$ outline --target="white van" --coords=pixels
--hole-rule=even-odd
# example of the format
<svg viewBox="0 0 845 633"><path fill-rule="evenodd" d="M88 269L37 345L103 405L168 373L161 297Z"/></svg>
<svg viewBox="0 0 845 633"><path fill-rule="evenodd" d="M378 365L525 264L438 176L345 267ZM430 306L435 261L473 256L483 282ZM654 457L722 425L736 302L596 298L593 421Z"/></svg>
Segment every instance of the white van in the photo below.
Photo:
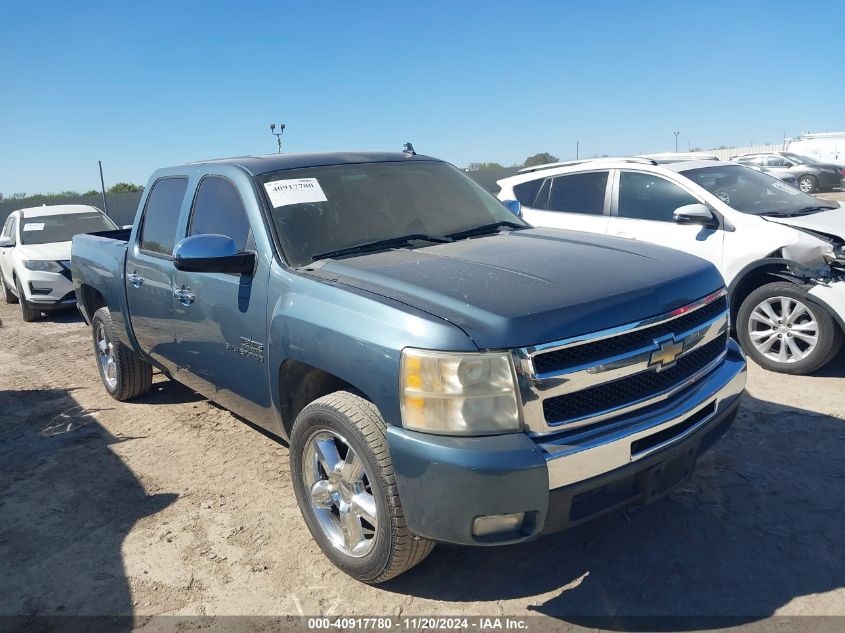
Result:
<svg viewBox="0 0 845 633"><path fill-rule="evenodd" d="M788 146L788 151L797 154L814 158L822 162L834 163L841 166L845 166L845 132L836 132L832 133L804 134L792 140Z"/></svg>

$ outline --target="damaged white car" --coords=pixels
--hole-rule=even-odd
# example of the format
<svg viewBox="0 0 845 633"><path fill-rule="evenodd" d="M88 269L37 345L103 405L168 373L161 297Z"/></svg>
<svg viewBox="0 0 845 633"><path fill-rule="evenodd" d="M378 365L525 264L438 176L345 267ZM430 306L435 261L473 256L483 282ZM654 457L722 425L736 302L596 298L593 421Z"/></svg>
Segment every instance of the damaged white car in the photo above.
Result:
<svg viewBox="0 0 845 633"><path fill-rule="evenodd" d="M734 163L710 161L657 161L640 157L583 161L534 168L499 182L502 201L519 200L525 220L535 225L582 230L656 243L692 253L715 263L729 286L734 332L744 349L758 364L775 371L804 375L820 368L834 357L842 345L845 320L845 209L836 202L820 200L767 175Z"/></svg>

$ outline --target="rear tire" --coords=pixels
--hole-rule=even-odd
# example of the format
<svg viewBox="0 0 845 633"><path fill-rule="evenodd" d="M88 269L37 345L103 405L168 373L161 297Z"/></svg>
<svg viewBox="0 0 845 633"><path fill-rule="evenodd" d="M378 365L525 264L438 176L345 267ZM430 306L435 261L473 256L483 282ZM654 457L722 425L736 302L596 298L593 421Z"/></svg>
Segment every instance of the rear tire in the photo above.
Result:
<svg viewBox="0 0 845 633"><path fill-rule="evenodd" d="M843 333L827 309L814 302L800 286L787 282L775 282L764 285L750 293L739 308L736 325L739 340L745 352L761 366L772 371L790 374L806 374L818 370L834 358L842 346Z"/></svg>
<svg viewBox="0 0 845 633"><path fill-rule="evenodd" d="M374 404L359 396L346 391L339 391L318 399L306 406L297 417L291 434L290 459L295 494L304 519L313 537L329 560L346 573L361 582L375 584L394 578L424 560L433 549L434 542L414 535L406 525L386 438L386 425Z"/></svg>
<svg viewBox="0 0 845 633"><path fill-rule="evenodd" d="M152 385L152 366L119 341L115 333L115 328L108 308L103 307L96 311L92 319L92 332L94 344L94 351L101 379L106 390L113 398L119 401L130 400L148 392Z"/></svg>
<svg viewBox="0 0 845 633"><path fill-rule="evenodd" d="M18 295L18 301L22 319L26 322L33 322L41 317L41 311L30 306L25 297L25 295L18 279L16 279L15 282Z"/></svg>
<svg viewBox="0 0 845 633"><path fill-rule="evenodd" d="M799 188L802 192L811 194L816 192L818 189L818 181L814 176L810 175L806 175L799 178L798 184Z"/></svg>
<svg viewBox="0 0 845 633"><path fill-rule="evenodd" d="M2 290L4 298L5 304L14 304L18 303L18 299L11 290L6 284L4 280L1 271L0 274L0 286L2 286Z"/></svg>

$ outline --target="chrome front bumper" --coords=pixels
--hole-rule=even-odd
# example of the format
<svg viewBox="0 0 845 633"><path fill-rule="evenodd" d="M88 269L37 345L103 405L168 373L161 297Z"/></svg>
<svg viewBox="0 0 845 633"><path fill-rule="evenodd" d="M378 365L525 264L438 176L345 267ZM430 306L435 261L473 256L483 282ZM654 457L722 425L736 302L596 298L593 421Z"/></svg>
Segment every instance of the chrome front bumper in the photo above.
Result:
<svg viewBox="0 0 845 633"><path fill-rule="evenodd" d="M730 339L726 355L719 365L684 392L664 403L638 410L629 416L616 420L574 430L538 443L547 463L549 486L552 490L587 480L636 462L665 448L672 446L720 417L721 413L733 406L745 388L746 378L746 365L744 355L735 341Z"/></svg>

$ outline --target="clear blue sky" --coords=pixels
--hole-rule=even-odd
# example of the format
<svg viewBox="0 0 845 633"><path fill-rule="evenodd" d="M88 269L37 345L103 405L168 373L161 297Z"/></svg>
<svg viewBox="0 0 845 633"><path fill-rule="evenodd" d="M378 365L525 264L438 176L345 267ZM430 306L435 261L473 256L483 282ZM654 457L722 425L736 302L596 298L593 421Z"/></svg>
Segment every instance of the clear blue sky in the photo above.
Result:
<svg viewBox="0 0 845 633"><path fill-rule="evenodd" d="M680 131L680 148L771 142L805 131L845 129L845 59L842 36L845 8L841 0L791 1L623 2L283 2L29 2L0 0L0 193L98 188L97 159L104 160L107 186L121 180L143 183L158 166L205 158L275 151L269 122L286 122L285 150L398 149L411 139L418 150L464 165L472 161L522 162L529 154L544 151L570 158L578 138L583 156L672 150L675 130Z"/></svg>

